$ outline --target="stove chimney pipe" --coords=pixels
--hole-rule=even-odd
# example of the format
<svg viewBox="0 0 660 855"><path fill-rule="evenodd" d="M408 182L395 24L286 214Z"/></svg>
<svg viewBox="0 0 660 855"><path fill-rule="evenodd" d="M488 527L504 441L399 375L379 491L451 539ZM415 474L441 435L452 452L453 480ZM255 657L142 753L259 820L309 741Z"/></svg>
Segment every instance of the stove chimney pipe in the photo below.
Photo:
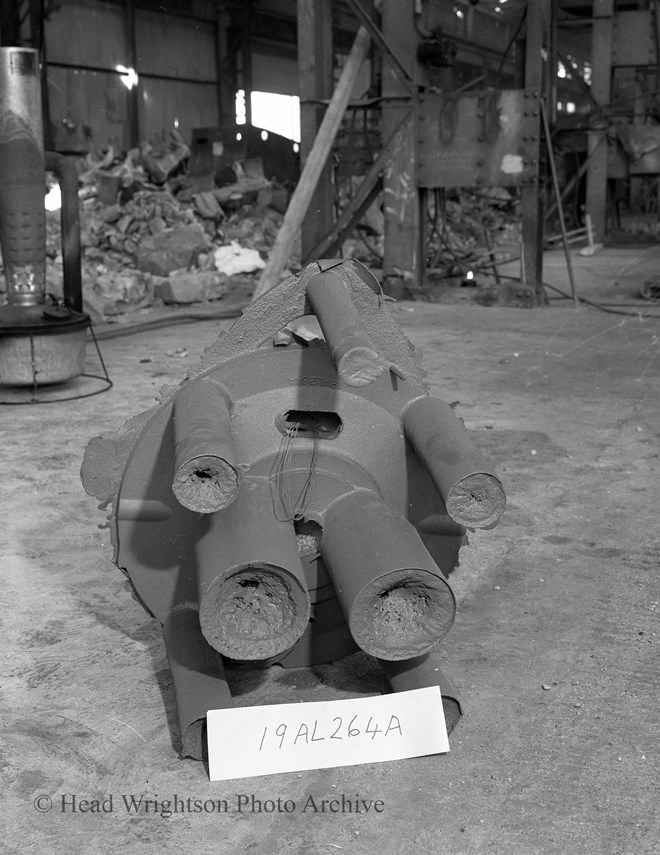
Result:
<svg viewBox="0 0 660 855"><path fill-rule="evenodd" d="M1 47L0 52L0 245L5 271L8 304L16 306L36 306L44 301L46 287L45 264L45 168L40 74L38 52L32 49L19 47Z"/></svg>

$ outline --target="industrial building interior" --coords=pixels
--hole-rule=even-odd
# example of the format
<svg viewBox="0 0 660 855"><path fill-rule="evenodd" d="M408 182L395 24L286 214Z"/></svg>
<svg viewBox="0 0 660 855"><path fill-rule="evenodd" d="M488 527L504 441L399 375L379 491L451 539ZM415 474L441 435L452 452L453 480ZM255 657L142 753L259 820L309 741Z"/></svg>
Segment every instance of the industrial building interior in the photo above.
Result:
<svg viewBox="0 0 660 855"><path fill-rule="evenodd" d="M0 0L0 345L2 713L3 852L18 853L357 853L459 855L652 855L660 847L658 687L660 538L657 523L660 422L660 16L659 0ZM356 712L342 738L322 729L348 713Z"/></svg>

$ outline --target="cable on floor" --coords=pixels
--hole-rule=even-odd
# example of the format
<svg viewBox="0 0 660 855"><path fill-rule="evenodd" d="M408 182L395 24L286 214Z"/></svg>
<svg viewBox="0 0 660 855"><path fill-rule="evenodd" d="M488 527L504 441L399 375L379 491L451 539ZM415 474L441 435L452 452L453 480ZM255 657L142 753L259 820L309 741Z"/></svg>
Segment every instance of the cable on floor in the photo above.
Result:
<svg viewBox="0 0 660 855"><path fill-rule="evenodd" d="M239 318L248 303L232 305L212 313L204 312L185 312L169 317L159 317L140 323L124 326L119 326L95 331L97 340L105 340L167 327L199 321Z"/></svg>

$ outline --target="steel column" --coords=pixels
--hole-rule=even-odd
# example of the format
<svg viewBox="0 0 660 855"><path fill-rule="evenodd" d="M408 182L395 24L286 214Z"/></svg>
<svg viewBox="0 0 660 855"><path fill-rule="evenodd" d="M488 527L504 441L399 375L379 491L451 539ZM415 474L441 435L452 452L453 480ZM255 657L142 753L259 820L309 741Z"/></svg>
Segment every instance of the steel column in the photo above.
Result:
<svg viewBox="0 0 660 855"><path fill-rule="evenodd" d="M314 247L308 259L303 253L303 258L307 263L313 257L324 257L328 255L328 251L339 244L342 238L359 220L362 215L382 191L382 182L381 175L391 162L401 143L405 138L405 134L410 132L406 124L410 117L406 115L392 137L385 142L377 158L373 163L354 194L329 231Z"/></svg>
<svg viewBox="0 0 660 855"><path fill-rule="evenodd" d="M303 167L312 149L326 109L322 102L332 98L333 81L332 4L327 0L298 0L298 56L301 109L301 141L300 145L301 161ZM301 228L301 252L303 258L311 257L311 251L333 228L333 192L331 163L330 158L323 168L317 185L312 195L309 207L309 216L303 220Z"/></svg>
<svg viewBox="0 0 660 855"><path fill-rule="evenodd" d="M139 146L141 138L140 105L140 96L142 92L142 86L139 81L139 73L137 85L132 86L128 93L129 125L129 138L131 147ZM138 72L138 55L135 8L134 0L127 0L127 15L126 22L131 65L136 73Z"/></svg>
<svg viewBox="0 0 660 855"><path fill-rule="evenodd" d="M409 132L401 135L401 144L384 172L383 179L385 220L383 285L385 292L399 299L420 282L422 261L419 256L419 239L420 219L416 156L415 123L407 125ZM414 78L417 37L413 4L413 0L385 0L382 4L382 31L385 40L406 65L410 78ZM410 108L410 102L404 99L410 95L410 83L404 80L397 63L387 52L383 54L382 90L383 100L382 120L383 138L389 140Z"/></svg>
<svg viewBox="0 0 660 855"><path fill-rule="evenodd" d="M537 184L523 187L521 193L522 210L523 278L528 287L533 290L535 304L542 305L545 301L545 296L542 279L543 253L543 205ZM547 0L527 4L527 24L525 48L525 87L542 92L544 83L544 67L543 52L547 47L546 41L550 19L550 4ZM541 123L540 113L536 121L536 139L540 141Z"/></svg>
<svg viewBox="0 0 660 855"><path fill-rule="evenodd" d="M235 58L230 52L229 37L228 31L231 21L231 15L225 10L218 9L216 20L216 55L218 114L220 127L234 127L236 118L235 105L236 75Z"/></svg>
<svg viewBox="0 0 660 855"><path fill-rule="evenodd" d="M586 201L586 209L590 216L597 240L603 241L606 226L608 149L606 136L608 124L603 120L599 120L598 124L592 126L587 139L587 150L589 166L587 174ZM597 104L604 105L609 103L611 96L612 51L612 18L614 10L614 0L594 0L593 9L592 38L592 74L591 93Z"/></svg>

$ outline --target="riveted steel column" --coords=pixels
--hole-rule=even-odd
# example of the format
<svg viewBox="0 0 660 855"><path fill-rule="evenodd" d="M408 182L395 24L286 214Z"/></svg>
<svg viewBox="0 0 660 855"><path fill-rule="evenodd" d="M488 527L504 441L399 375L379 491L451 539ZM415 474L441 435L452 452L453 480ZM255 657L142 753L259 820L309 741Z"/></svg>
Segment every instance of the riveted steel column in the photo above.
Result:
<svg viewBox="0 0 660 855"><path fill-rule="evenodd" d="M535 305L542 305L546 301L543 280L543 203L538 184L539 179L537 174L537 183L523 186L521 192L522 231L523 253L522 261L524 282L533 291ZM525 88L538 91L543 98L544 86L544 64L543 53L548 47L547 42L550 20L550 0L536 0L527 5L527 14L525 48ZM538 110L535 132L537 140L541 141L541 118ZM556 62L553 56L552 63Z"/></svg>
<svg viewBox="0 0 660 855"><path fill-rule="evenodd" d="M385 292L398 299L406 296L420 283L423 261L420 257L420 208L417 181L417 161L416 124L412 116L415 109L415 89L412 83L416 70L416 51L418 36L415 27L414 4L412 0L385 0L381 5L383 35L399 59L399 62L386 51L383 56L382 89L383 102L382 109L383 139L388 140L406 115L411 115L399 147L383 174L383 207L385 220L383 282ZM404 65L409 77L407 83L398 63Z"/></svg>
<svg viewBox="0 0 660 855"><path fill-rule="evenodd" d="M590 217L597 241L603 241L605 235L607 203L607 168L608 162L607 121L600 116L593 124L587 136L587 150L589 166L587 171L586 210ZM612 55L612 32L614 8L614 0L594 0L593 7L592 40L592 68L591 97L599 104L605 106L609 103L611 95Z"/></svg>
<svg viewBox="0 0 660 855"><path fill-rule="evenodd" d="M298 58L301 124L300 158L303 167L314 145L325 110L324 100L329 102L333 91L333 74L332 3L328 0L297 0L298 39ZM301 254L303 259L308 257L312 249L330 232L333 222L333 199L332 166L329 158L322 171L309 203L308 216L303 219L301 227Z"/></svg>

